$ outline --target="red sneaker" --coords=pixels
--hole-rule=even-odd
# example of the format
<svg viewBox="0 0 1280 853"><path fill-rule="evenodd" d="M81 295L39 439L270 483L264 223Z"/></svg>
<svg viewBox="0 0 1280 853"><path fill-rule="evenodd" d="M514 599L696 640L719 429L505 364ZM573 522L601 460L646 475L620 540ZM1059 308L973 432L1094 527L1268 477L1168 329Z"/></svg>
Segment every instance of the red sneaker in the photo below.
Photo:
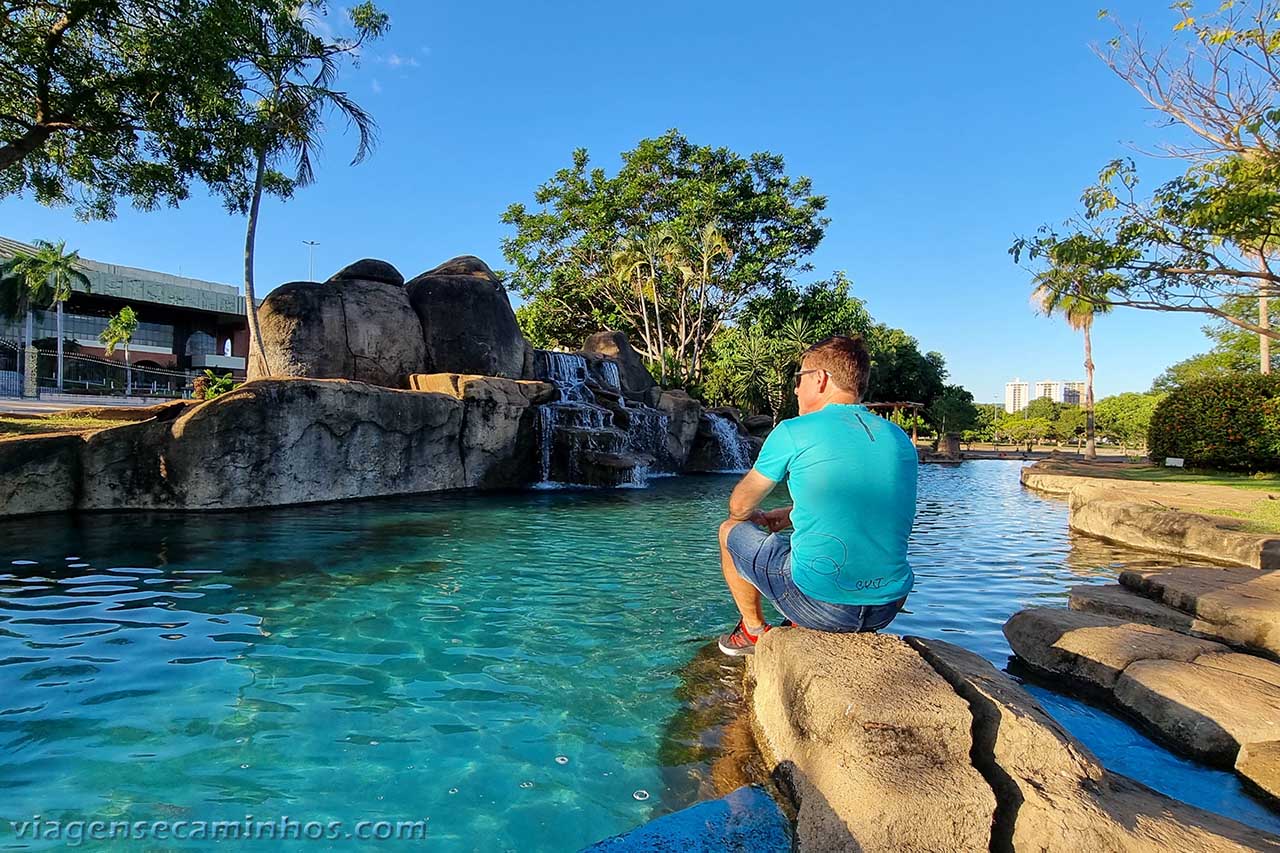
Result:
<svg viewBox="0 0 1280 853"><path fill-rule="evenodd" d="M725 654L731 656L741 656L753 654L755 645L760 637L769 631L771 626L765 624L758 635L753 635L748 632L743 621L741 619L734 630L729 634L721 636L718 641L719 649Z"/></svg>

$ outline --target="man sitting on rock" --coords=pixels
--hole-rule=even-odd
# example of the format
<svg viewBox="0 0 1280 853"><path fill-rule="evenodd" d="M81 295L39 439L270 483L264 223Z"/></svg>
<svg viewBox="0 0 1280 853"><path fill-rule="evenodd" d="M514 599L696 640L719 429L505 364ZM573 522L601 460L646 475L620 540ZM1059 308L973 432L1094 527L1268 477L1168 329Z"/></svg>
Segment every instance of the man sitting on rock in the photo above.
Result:
<svg viewBox="0 0 1280 853"><path fill-rule="evenodd" d="M753 467L735 488L729 500L729 518L719 528L722 570L742 618L732 633L719 638L719 647L726 655L752 654L758 638L769 629L760 607L764 595L787 620L802 627L831 632L872 632L887 626L903 606L915 578L906 559L908 538L915 514L918 453L902 429L860 405L869 378L869 356L861 337L832 336L806 350L794 380L800 416L780 422L769 435ZM786 477L794 506L763 512L758 504Z"/></svg>

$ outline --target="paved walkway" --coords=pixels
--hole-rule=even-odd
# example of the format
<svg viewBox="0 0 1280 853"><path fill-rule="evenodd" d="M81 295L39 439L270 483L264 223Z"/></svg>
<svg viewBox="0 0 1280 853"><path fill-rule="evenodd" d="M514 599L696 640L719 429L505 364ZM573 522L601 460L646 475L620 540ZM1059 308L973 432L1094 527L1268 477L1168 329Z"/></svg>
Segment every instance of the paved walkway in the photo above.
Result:
<svg viewBox="0 0 1280 853"><path fill-rule="evenodd" d="M127 406L146 406L166 402L170 398L96 396L90 396L59 394L46 394L37 399L0 397L0 413L20 413L38 415L91 406L98 407Z"/></svg>

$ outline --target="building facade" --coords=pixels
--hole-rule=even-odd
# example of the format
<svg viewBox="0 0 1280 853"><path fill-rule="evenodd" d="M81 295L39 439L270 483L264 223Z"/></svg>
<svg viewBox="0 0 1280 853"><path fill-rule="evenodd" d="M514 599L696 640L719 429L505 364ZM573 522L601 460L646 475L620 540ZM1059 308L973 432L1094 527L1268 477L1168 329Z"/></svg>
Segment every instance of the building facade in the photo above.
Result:
<svg viewBox="0 0 1280 853"><path fill-rule="evenodd" d="M167 370L202 372L207 367L243 378L249 344L244 299L236 287L149 270L104 263L82 258L78 266L90 281L88 289L76 282L71 298L63 305L63 340L77 354L106 358L105 347L98 338L111 316L128 304L138 315L139 325L129 346L131 362L138 367L153 367ZM33 310L33 339L38 349L51 350L56 346L57 325L54 309ZM0 318L0 338L16 343L24 337L22 318ZM0 259L35 250L33 246L0 237ZM122 362L124 356L118 348L111 359Z"/></svg>
<svg viewBox="0 0 1280 853"><path fill-rule="evenodd" d="M1028 383L1016 378L1014 380L1005 384L1005 397L1004 408L1007 413L1011 414L1025 409L1030 400L1029 394L1030 388Z"/></svg>

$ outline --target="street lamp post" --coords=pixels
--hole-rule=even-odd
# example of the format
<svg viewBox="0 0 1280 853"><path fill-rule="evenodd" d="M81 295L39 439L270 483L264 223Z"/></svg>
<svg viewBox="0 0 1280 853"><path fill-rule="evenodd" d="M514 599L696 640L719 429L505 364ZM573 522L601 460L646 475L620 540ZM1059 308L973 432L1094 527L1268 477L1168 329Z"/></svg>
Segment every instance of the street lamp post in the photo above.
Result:
<svg viewBox="0 0 1280 853"><path fill-rule="evenodd" d="M319 241L304 240L303 243L309 246L309 264L308 281L314 281L314 250L315 246L319 245Z"/></svg>

